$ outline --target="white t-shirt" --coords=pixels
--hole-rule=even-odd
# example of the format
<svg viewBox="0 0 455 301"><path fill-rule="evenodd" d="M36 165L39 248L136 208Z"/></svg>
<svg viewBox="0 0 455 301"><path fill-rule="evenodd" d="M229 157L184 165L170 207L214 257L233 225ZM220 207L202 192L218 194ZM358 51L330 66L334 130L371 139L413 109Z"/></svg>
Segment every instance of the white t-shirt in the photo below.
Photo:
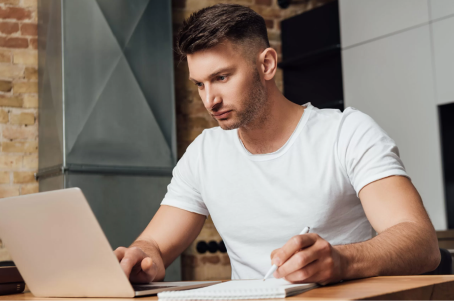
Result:
<svg viewBox="0 0 455 301"><path fill-rule="evenodd" d="M225 131L218 127L204 130L189 147L173 171L173 177L162 204L176 207L203 215L210 215L226 246L232 268L232 279L258 279L264 276L271 266L270 255L273 250L281 247L293 236L298 234L306 226L333 245L360 242L372 238L373 230L365 214L358 196L359 191L366 185L376 180L393 175L407 176L395 142L367 115L353 108L348 108L341 112L335 109L318 109L307 103L303 114L291 137L280 149L273 153L252 155L243 145L236 130Z"/></svg>

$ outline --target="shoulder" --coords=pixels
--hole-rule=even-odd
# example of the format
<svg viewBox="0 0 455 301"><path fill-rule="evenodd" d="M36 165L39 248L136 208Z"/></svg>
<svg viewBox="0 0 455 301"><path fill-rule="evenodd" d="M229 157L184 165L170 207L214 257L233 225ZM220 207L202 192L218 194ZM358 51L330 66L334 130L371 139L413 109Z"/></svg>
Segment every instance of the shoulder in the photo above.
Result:
<svg viewBox="0 0 455 301"><path fill-rule="evenodd" d="M308 129L315 135L324 137L329 140L338 144L338 147L346 148L349 146L353 146L358 142L373 142L379 140L381 140L394 143L384 130L368 115L355 108L351 107L346 108L343 112L337 109L320 109L313 107L311 111L311 115L308 121Z"/></svg>
<svg viewBox="0 0 455 301"><path fill-rule="evenodd" d="M339 139L351 139L354 137L365 139L371 138L378 139L376 138L387 136L387 133L375 122L373 118L366 114L352 107L349 107L344 110L339 126Z"/></svg>
<svg viewBox="0 0 455 301"><path fill-rule="evenodd" d="M371 117L364 113L352 107L348 107L342 112L338 109L320 109L313 107L312 110L313 111L310 120L311 123L320 125L321 126L342 128L342 126L345 130L354 128L360 125L371 124L375 123Z"/></svg>
<svg viewBox="0 0 455 301"><path fill-rule="evenodd" d="M346 130L352 130L359 129L360 126L377 126L376 122L368 115L355 108L351 107L347 107L343 112L342 119L341 117L340 123L340 127L342 127Z"/></svg>
<svg viewBox="0 0 455 301"><path fill-rule="evenodd" d="M336 132L341 121L343 117L343 113L338 109L321 109L314 107L310 107L309 113L310 115L308 120L307 125L310 131L314 133L327 135L330 132Z"/></svg>
<svg viewBox="0 0 455 301"><path fill-rule="evenodd" d="M354 108L349 107L344 110L343 117L340 121L339 131L337 137L338 150L341 156L351 153L351 154L360 156L361 153L371 150L374 148L387 150L391 149L398 154L395 141L376 123L372 117Z"/></svg>

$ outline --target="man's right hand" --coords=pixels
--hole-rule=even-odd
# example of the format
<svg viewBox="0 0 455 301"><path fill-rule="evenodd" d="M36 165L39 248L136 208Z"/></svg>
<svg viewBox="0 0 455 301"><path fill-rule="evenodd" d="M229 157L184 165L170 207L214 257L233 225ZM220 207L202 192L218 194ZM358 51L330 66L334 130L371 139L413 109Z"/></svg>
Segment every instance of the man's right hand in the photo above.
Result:
<svg viewBox="0 0 455 301"><path fill-rule="evenodd" d="M137 247L132 247L128 248L122 247L118 247L114 252L117 257L122 268L126 275L129 279L131 283L148 283L153 281L157 274L157 265L153 262L152 258L147 255L144 251Z"/></svg>

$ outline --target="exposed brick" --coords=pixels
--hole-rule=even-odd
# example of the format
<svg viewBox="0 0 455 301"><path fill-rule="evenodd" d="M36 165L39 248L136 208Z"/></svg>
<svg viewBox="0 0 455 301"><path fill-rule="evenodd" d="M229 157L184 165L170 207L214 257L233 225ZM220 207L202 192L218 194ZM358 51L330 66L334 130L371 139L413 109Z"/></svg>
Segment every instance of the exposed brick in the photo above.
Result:
<svg viewBox="0 0 455 301"><path fill-rule="evenodd" d="M273 29L274 25L274 21L269 19L267 19L265 20L266 26L267 28L272 29Z"/></svg>
<svg viewBox="0 0 455 301"><path fill-rule="evenodd" d="M4 97L0 96L0 106L13 107L22 107L23 103L23 102L22 98L18 97Z"/></svg>
<svg viewBox="0 0 455 301"><path fill-rule="evenodd" d="M18 5L20 1L21 0L0 0L0 4L1 3L8 5Z"/></svg>
<svg viewBox="0 0 455 301"><path fill-rule="evenodd" d="M31 23L23 23L21 26L20 31L21 29L21 34L27 36L37 36L38 34L38 29L37 24Z"/></svg>
<svg viewBox="0 0 455 301"><path fill-rule="evenodd" d="M0 91L3 92L10 92L12 89L12 82L10 81L0 80Z"/></svg>
<svg viewBox="0 0 455 301"><path fill-rule="evenodd" d="M33 169L37 169L38 167L38 154L32 154L30 155L24 155L23 160L23 166L24 168Z"/></svg>
<svg viewBox="0 0 455 301"><path fill-rule="evenodd" d="M16 78L22 76L23 72L24 72L24 68L21 66L12 65L8 64L0 64L0 77L3 78L12 78L10 79Z"/></svg>
<svg viewBox="0 0 455 301"><path fill-rule="evenodd" d="M230 259L228 255L226 254L222 254L221 257L221 264L226 266L230 266Z"/></svg>
<svg viewBox="0 0 455 301"><path fill-rule="evenodd" d="M283 53L282 52L281 42L273 41L269 43L271 44L270 45L279 55Z"/></svg>
<svg viewBox="0 0 455 301"><path fill-rule="evenodd" d="M187 267L193 268L197 267L198 263L198 260L196 256L192 255L182 254L181 261L181 265Z"/></svg>
<svg viewBox="0 0 455 301"><path fill-rule="evenodd" d="M36 51L17 51L13 53L13 62L14 64L31 65L38 65L38 52Z"/></svg>
<svg viewBox="0 0 455 301"><path fill-rule="evenodd" d="M23 0L22 5L25 7L31 7L36 8L38 6L37 1L38 0Z"/></svg>
<svg viewBox="0 0 455 301"><path fill-rule="evenodd" d="M30 10L18 7L9 7L1 8L0 6L0 19L13 19L21 21L24 20L31 19L32 15L32 13Z"/></svg>
<svg viewBox="0 0 455 301"><path fill-rule="evenodd" d="M30 45L31 45L33 49L38 49L38 42L37 38L31 38L30 41Z"/></svg>
<svg viewBox="0 0 455 301"><path fill-rule="evenodd" d="M185 123L191 128L193 129L196 128L208 128L210 125L209 120L206 119L201 117L191 117L193 118L188 118Z"/></svg>
<svg viewBox="0 0 455 301"><path fill-rule="evenodd" d="M10 197L14 196L18 196L19 194L19 187L13 186L2 186L4 185L0 186L0 198Z"/></svg>
<svg viewBox="0 0 455 301"><path fill-rule="evenodd" d="M255 3L261 5L266 5L270 6L272 4L272 0L255 0Z"/></svg>
<svg viewBox="0 0 455 301"><path fill-rule="evenodd" d="M190 11L183 11L174 10L172 13L172 19L174 23L180 24L191 15L192 12Z"/></svg>
<svg viewBox="0 0 455 301"><path fill-rule="evenodd" d="M0 183L3 184L9 184L10 182L10 172L6 171L0 171Z"/></svg>
<svg viewBox="0 0 455 301"><path fill-rule="evenodd" d="M0 37L0 47L15 48L28 48L29 45L28 40L27 38L9 37Z"/></svg>
<svg viewBox="0 0 455 301"><path fill-rule="evenodd" d="M39 186L36 182L36 184L31 184L21 185L21 195L31 194L34 193L38 193L39 191Z"/></svg>
<svg viewBox="0 0 455 301"><path fill-rule="evenodd" d="M2 145L2 151L5 152L18 152L22 153L26 152L27 153L31 153L38 152L38 142L34 141L3 141L1 145Z"/></svg>
<svg viewBox="0 0 455 301"><path fill-rule="evenodd" d="M5 50L0 50L0 63L11 63L11 51Z"/></svg>
<svg viewBox="0 0 455 301"><path fill-rule="evenodd" d="M38 72L37 68L31 67L26 67L25 69L24 76L26 79L33 80L38 80Z"/></svg>
<svg viewBox="0 0 455 301"><path fill-rule="evenodd" d="M279 8L271 7L260 5L253 5L249 7L259 14L265 19L276 19L281 18L281 9Z"/></svg>
<svg viewBox="0 0 455 301"><path fill-rule="evenodd" d="M309 5L293 5L289 7L286 9L282 10L282 19L286 19L302 13L309 10L312 5L310 2Z"/></svg>
<svg viewBox="0 0 455 301"><path fill-rule="evenodd" d="M281 41L280 34L280 32L270 31L268 31L268 35L269 41Z"/></svg>
<svg viewBox="0 0 455 301"><path fill-rule="evenodd" d="M13 84L13 93L17 94L20 93L37 93L38 91L38 83L36 82L18 82Z"/></svg>
<svg viewBox="0 0 455 301"><path fill-rule="evenodd" d="M36 172L24 171L16 171L18 172L13 172L13 183L31 183L36 182L36 180L34 174Z"/></svg>
<svg viewBox="0 0 455 301"><path fill-rule="evenodd" d="M200 258L202 264L208 264L206 263L212 264L216 264L220 263L221 260L219 256L217 255L205 255L207 256L202 256L201 259Z"/></svg>
<svg viewBox="0 0 455 301"><path fill-rule="evenodd" d="M3 129L2 134L3 132L3 138L13 140L23 139L32 140L36 139L38 136L38 128L37 126L29 127L25 127L6 125Z"/></svg>
<svg viewBox="0 0 455 301"><path fill-rule="evenodd" d="M221 0L223 1L217 0L205 0L207 1L207 5L203 5L203 7L209 6L210 5L214 5L220 3L229 3L242 5L246 6L248 5L252 5L254 2L254 0ZM192 0L195 2L200 2L204 3L204 1L198 1Z"/></svg>
<svg viewBox="0 0 455 301"><path fill-rule="evenodd" d="M26 108L37 108L38 106L38 96L35 94L27 94L25 95L24 96L23 103L23 107Z"/></svg>
<svg viewBox="0 0 455 301"><path fill-rule="evenodd" d="M35 123L35 117L33 113L21 113L17 114L11 114L10 119L10 123L12 124L16 124L31 125Z"/></svg>
<svg viewBox="0 0 455 301"><path fill-rule="evenodd" d="M0 22L0 32L7 35L18 32L19 30L19 24L15 22Z"/></svg>
<svg viewBox="0 0 455 301"><path fill-rule="evenodd" d="M0 168L7 169L11 169L20 168L23 161L22 156L6 155L2 154L1 156L0 154Z"/></svg>
<svg viewBox="0 0 455 301"><path fill-rule="evenodd" d="M3 92L10 92L12 88L12 82L10 81L0 80L0 91Z"/></svg>
<svg viewBox="0 0 455 301"><path fill-rule="evenodd" d="M186 0L185 6L185 10L189 12L193 12L202 8L206 6L208 6L216 3L210 3L214 1L212 0Z"/></svg>
<svg viewBox="0 0 455 301"><path fill-rule="evenodd" d="M1 108L0 113L0 123L8 123L9 120L8 113L6 110L2 110Z"/></svg>
<svg viewBox="0 0 455 301"><path fill-rule="evenodd" d="M283 74L282 69L278 68L276 73L275 76L275 81L278 89L282 92L283 92Z"/></svg>

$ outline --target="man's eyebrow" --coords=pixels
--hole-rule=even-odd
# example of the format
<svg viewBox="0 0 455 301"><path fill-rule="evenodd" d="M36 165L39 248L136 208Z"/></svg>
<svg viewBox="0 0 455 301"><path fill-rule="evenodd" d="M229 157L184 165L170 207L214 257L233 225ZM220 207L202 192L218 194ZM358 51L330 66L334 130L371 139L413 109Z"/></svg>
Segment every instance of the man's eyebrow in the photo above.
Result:
<svg viewBox="0 0 455 301"><path fill-rule="evenodd" d="M208 78L212 78L216 76L221 73L233 71L236 68L232 66L230 67L224 67L217 70L208 76ZM189 76L189 80L193 81L194 82L198 82L198 81L190 77Z"/></svg>

